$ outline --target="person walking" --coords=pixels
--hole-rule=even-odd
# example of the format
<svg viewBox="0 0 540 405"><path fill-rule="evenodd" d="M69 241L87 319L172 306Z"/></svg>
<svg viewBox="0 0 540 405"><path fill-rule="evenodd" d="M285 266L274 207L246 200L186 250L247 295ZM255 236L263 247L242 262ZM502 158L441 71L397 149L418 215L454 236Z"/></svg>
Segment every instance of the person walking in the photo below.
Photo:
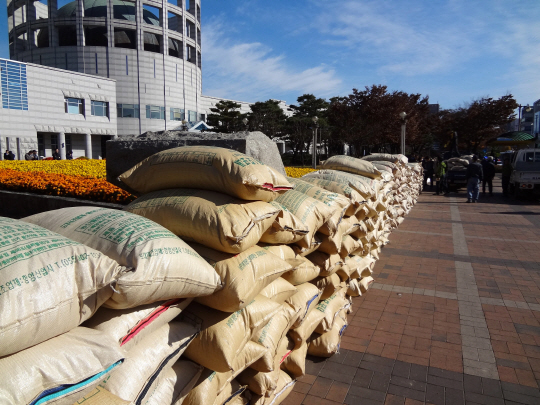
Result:
<svg viewBox="0 0 540 405"><path fill-rule="evenodd" d="M512 172L512 167L509 158L505 158L503 162L502 171L502 186L503 194L504 196L508 196L508 191L510 180L510 179Z"/></svg>
<svg viewBox="0 0 540 405"><path fill-rule="evenodd" d="M443 193L447 194L446 175L447 164L446 161L442 160L437 165L436 172L435 170L436 186L436 195L439 195Z"/></svg>
<svg viewBox="0 0 540 405"><path fill-rule="evenodd" d="M471 163L467 167L466 177L467 179L467 188L468 198L467 203L478 203L480 181L482 181L483 175L482 165L478 162L478 156L474 155Z"/></svg>
<svg viewBox="0 0 540 405"><path fill-rule="evenodd" d="M486 184L487 182L489 192L489 196L493 196L493 186L492 182L495 175L495 166L493 163L493 157L489 156L487 160L482 166L483 171L482 190L482 194L485 195L486 193Z"/></svg>
<svg viewBox="0 0 540 405"><path fill-rule="evenodd" d="M422 162L422 166L424 170L424 178L423 189L427 189L427 180L430 179L430 190L434 189L433 188L434 167L434 163L429 156L426 156Z"/></svg>

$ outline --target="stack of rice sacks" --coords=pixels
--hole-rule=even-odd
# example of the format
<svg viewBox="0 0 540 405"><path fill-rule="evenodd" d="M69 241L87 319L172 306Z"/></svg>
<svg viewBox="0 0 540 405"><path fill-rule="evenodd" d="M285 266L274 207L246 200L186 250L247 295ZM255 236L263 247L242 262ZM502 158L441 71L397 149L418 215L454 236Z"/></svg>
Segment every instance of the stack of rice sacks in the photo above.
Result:
<svg viewBox="0 0 540 405"><path fill-rule="evenodd" d="M371 273L381 247L388 243L388 233L400 223L416 201L422 185L421 165L407 163L406 158L399 155L371 155L362 160L339 156L328 159L321 170L298 179L286 178L272 169L241 153L214 147L182 147L161 152L140 163L119 178L141 196L122 211L83 207L54 211L23 219L27 223L54 231L106 255L118 269L105 283L108 297L84 316L82 330L97 334L116 355L108 362L101 361L102 374L96 373L92 384L68 396L105 403L101 396L114 403L175 404L279 404L292 389L296 379L305 373L305 359L308 354L327 357L338 351L353 297L366 292L373 281Z"/></svg>

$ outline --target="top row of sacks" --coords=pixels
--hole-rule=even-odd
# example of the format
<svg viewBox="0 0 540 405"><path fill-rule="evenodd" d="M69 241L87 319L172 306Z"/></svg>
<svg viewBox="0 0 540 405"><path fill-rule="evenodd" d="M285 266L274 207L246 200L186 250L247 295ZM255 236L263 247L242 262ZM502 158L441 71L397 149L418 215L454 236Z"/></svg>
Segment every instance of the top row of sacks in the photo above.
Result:
<svg viewBox="0 0 540 405"><path fill-rule="evenodd" d="M161 151L147 158L119 176L120 180L132 190L139 194L145 194L153 191L177 188L189 188L216 191L245 200L271 202L279 196L294 187L285 177L272 168L240 152L223 148L210 146L184 146ZM377 180L381 178L381 172L367 159L363 160L343 155L330 157L322 166L326 170L338 170L360 175ZM376 158L380 159L385 155L378 154Z"/></svg>

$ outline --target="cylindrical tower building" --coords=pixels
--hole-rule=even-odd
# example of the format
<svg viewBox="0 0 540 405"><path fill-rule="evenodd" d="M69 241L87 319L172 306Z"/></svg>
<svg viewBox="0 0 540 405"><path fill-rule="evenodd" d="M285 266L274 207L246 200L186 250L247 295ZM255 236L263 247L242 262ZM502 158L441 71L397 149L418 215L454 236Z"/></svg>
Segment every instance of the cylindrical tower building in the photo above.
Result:
<svg viewBox="0 0 540 405"><path fill-rule="evenodd" d="M205 118L199 113L202 94L200 0L75 0L59 7L59 0L8 0L9 38L11 59L116 79L116 109L110 113L118 116L118 135L133 134L182 127L182 119L192 123Z"/></svg>

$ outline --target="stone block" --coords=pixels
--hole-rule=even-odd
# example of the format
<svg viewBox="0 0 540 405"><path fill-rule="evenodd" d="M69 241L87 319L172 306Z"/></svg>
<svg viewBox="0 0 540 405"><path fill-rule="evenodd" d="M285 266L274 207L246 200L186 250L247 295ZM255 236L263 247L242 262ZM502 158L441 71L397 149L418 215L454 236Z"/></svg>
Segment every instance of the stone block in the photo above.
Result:
<svg viewBox="0 0 540 405"><path fill-rule="evenodd" d="M246 154L277 170L281 174L285 175L285 169L276 144L269 138L261 132L240 132L228 134L207 132L200 133L181 131L165 131L161 132L149 132L139 135L121 136L116 139L107 141L106 146L106 162L107 180L113 184L125 188L125 185L118 180L118 176L146 158L160 151L182 146L207 145L232 149Z"/></svg>

